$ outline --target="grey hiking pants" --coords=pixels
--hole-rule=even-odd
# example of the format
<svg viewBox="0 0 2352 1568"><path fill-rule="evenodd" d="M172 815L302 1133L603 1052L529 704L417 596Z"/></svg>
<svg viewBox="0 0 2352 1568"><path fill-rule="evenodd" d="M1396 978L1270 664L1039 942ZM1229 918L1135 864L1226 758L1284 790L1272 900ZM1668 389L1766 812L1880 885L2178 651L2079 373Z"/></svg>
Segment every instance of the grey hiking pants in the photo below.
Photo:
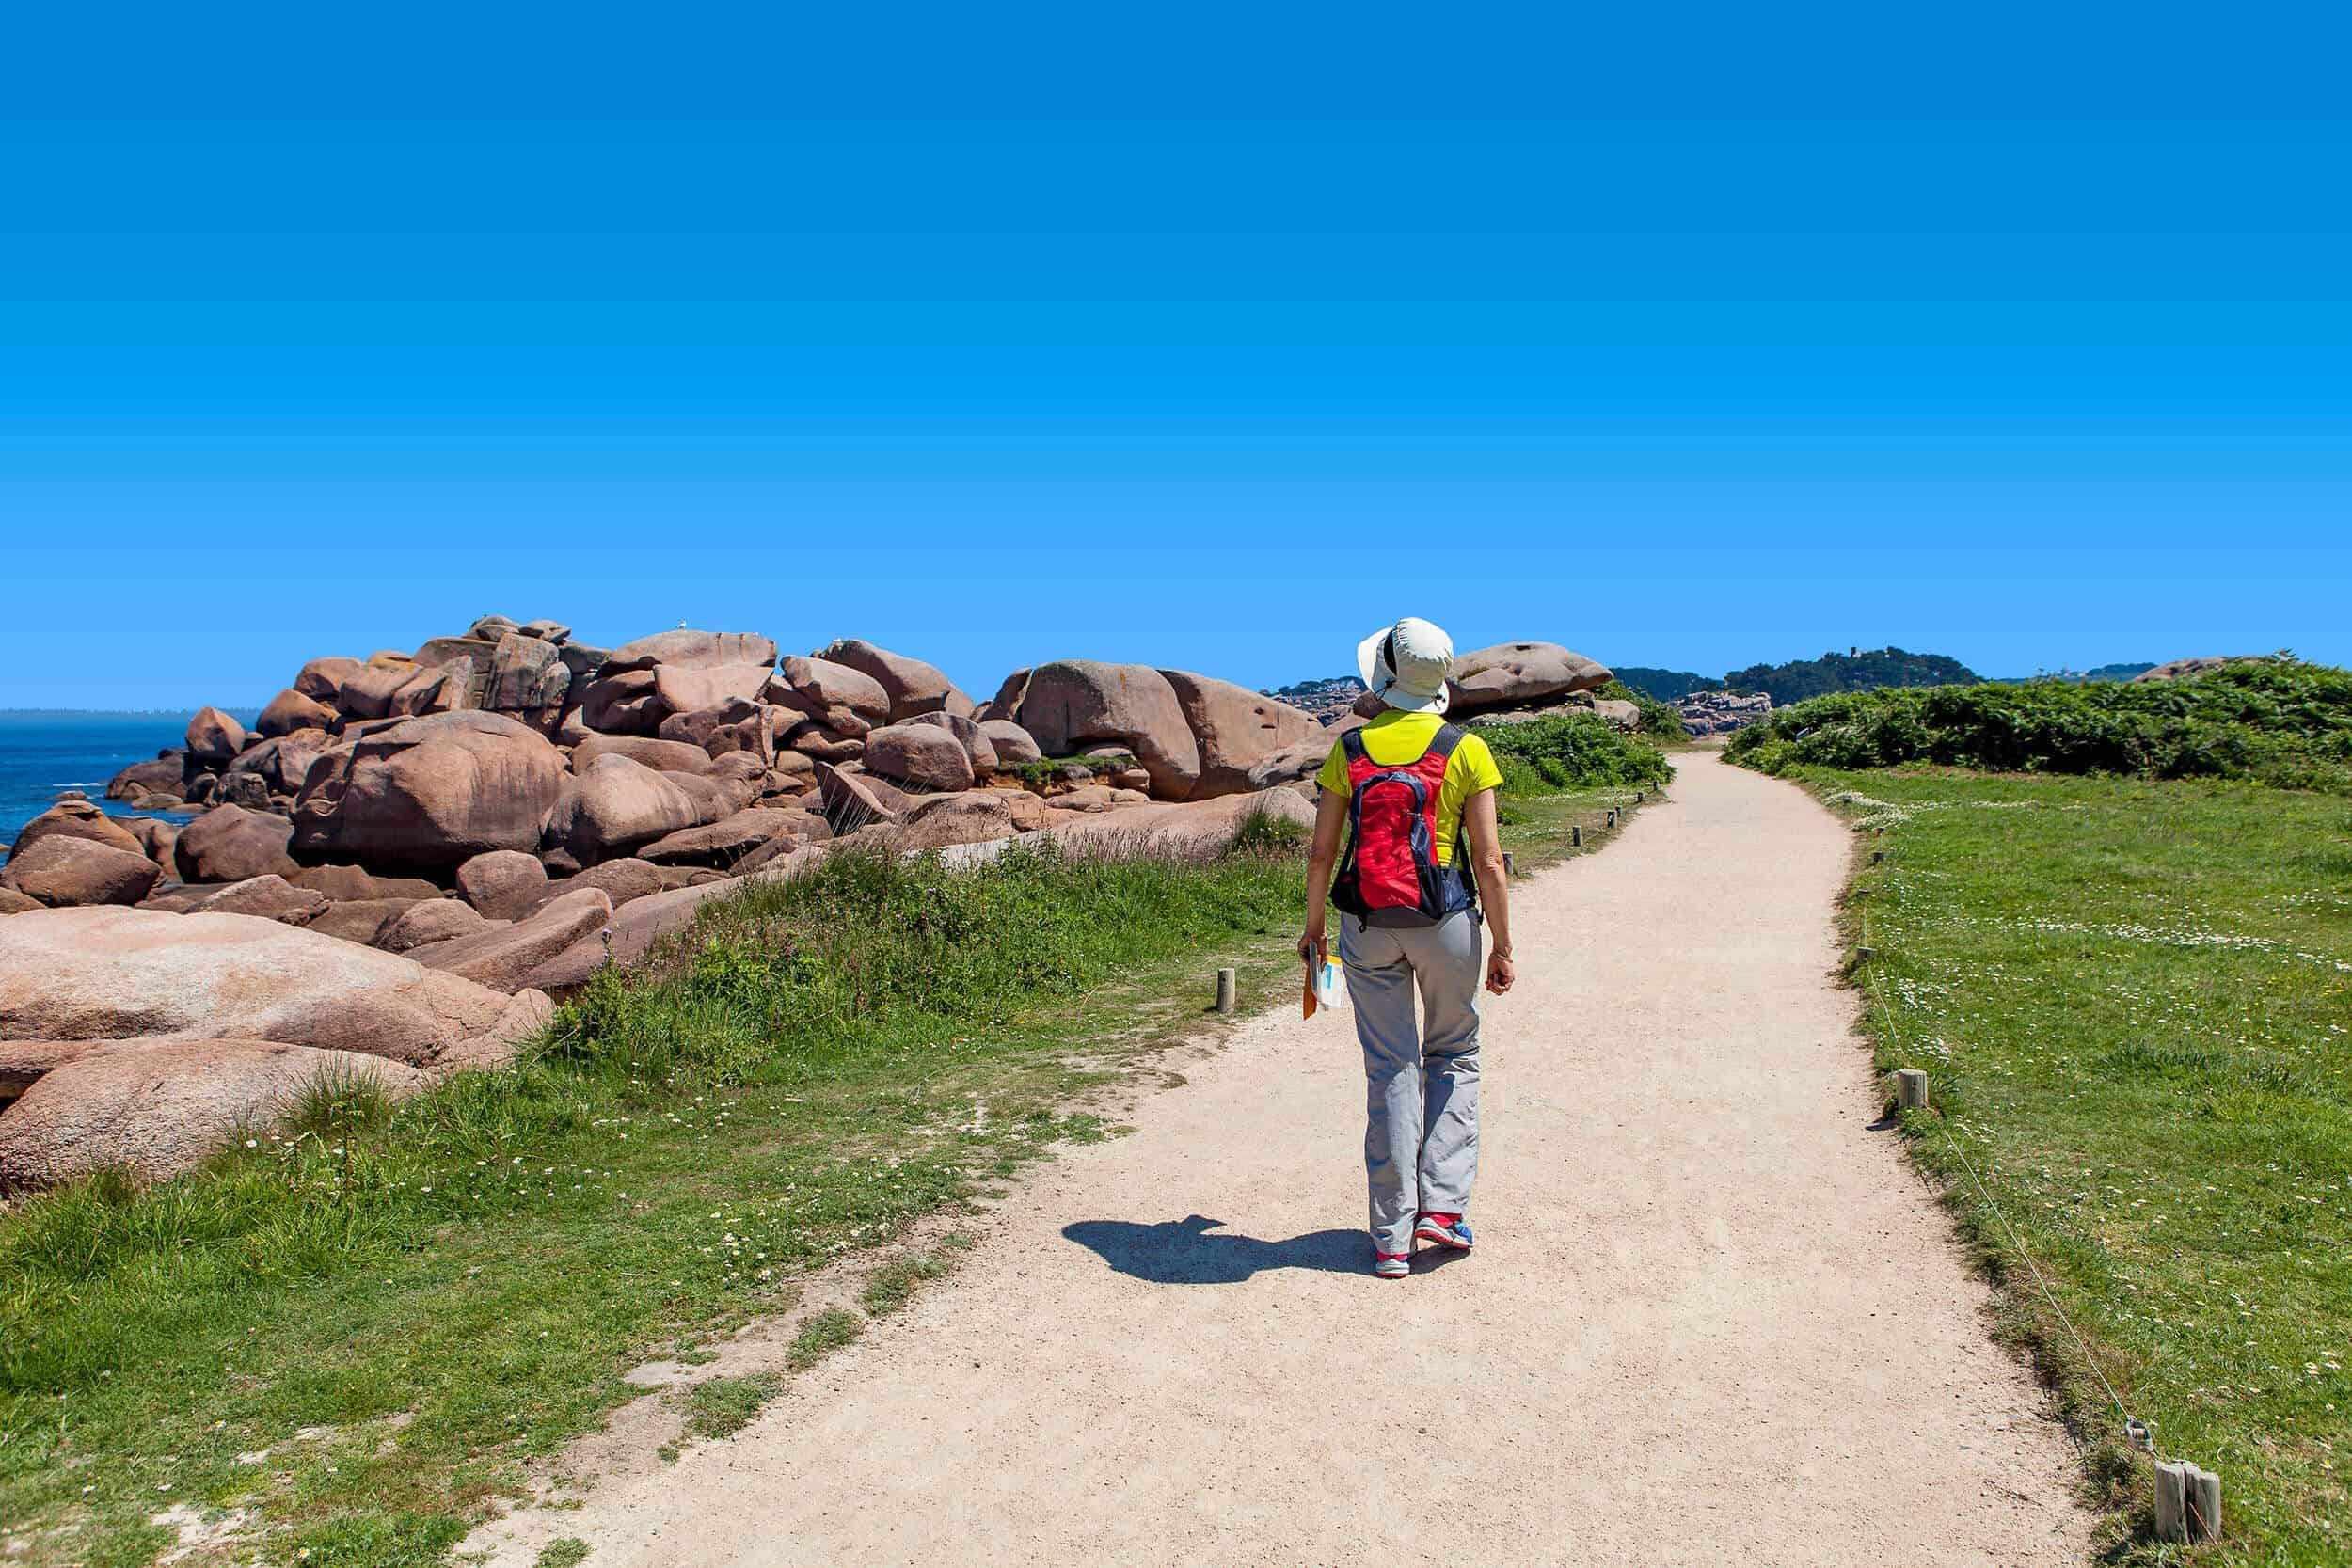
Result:
<svg viewBox="0 0 2352 1568"><path fill-rule="evenodd" d="M1369 1107L1365 1149L1370 1196L1370 1226L1377 1252L1407 1253L1419 1211L1466 1212L1476 1170L1478 1147L1479 1038L1478 997L1483 954L1480 918L1466 910L1430 927L1368 927L1353 915L1342 915L1340 952L1365 1064ZM1417 1028L1415 990L1426 1018Z"/></svg>

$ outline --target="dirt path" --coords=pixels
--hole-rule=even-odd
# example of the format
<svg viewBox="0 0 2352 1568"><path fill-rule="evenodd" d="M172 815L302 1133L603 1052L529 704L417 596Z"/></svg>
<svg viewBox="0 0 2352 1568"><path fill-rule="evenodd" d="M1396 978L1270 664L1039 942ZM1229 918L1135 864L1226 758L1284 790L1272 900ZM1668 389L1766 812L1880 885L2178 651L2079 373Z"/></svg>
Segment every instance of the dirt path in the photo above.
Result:
<svg viewBox="0 0 2352 1568"><path fill-rule="evenodd" d="M1486 1150L1475 1209L1480 1249L1396 1284L1368 1276L1359 1160L1361 1077L1348 1017L1258 1019L1181 1088L1144 1101L1131 1136L1068 1153L1027 1182L961 1274L797 1383L735 1440L700 1447L660 1473L623 1481L538 1529L484 1531L494 1562L526 1564L550 1534L587 1539L591 1567L829 1563L1553 1563L2024 1564L2080 1562L2090 1525L2066 1499L2072 1459L2031 1382L1986 1338L1983 1292L1957 1259L1945 1222L1883 1131L1847 998L1829 980L1848 832L1800 791L1697 755L1684 759L1670 802L1642 811L1618 843L1518 890L1521 987L1486 1010Z"/></svg>

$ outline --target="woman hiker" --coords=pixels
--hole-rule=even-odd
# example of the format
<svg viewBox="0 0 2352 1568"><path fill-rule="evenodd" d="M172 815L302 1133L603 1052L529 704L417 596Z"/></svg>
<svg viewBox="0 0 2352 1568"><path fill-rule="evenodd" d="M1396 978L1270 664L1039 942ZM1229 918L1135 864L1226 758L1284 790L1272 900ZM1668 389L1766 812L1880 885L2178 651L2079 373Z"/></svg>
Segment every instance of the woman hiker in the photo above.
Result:
<svg viewBox="0 0 2352 1568"><path fill-rule="evenodd" d="M1358 657L1361 678L1385 709L1335 744L1318 776L1319 806L1308 873L1308 918L1297 949L1311 964L1327 958L1326 896L1342 909L1340 956L1362 1048L1368 1083L1367 1165L1375 1275L1406 1278L1416 1242L1467 1252L1473 1241L1466 1214L1478 1159L1479 982L1500 996L1515 978L1495 798L1501 776L1485 741L1443 721L1454 650L1445 631L1409 616L1363 641ZM1495 944L1481 962L1481 898ZM1416 1027L1415 990L1424 1014Z"/></svg>

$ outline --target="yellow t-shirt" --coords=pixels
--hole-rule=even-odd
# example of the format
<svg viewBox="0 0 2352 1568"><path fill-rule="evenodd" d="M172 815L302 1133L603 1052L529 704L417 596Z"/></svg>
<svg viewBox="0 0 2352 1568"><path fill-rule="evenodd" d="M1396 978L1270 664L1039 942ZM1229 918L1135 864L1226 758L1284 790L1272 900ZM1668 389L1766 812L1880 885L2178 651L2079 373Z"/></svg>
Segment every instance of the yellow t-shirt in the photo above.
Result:
<svg viewBox="0 0 2352 1568"><path fill-rule="evenodd" d="M1451 755L1431 824L1433 852L1438 863L1451 865L1464 811L1471 795L1501 786L1501 774L1484 739L1467 732ZM1434 713L1415 713L1391 708L1360 726L1367 756L1381 766L1407 765L1424 753L1446 721ZM1315 780L1322 789L1344 799L1351 793L1343 741L1336 741Z"/></svg>

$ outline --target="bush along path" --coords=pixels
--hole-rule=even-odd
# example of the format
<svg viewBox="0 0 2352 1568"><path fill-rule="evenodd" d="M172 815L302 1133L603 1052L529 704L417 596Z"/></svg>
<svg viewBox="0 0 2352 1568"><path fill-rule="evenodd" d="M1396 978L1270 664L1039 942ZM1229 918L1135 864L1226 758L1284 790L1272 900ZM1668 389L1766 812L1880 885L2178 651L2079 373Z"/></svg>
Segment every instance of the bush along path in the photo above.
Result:
<svg viewBox="0 0 2352 1568"><path fill-rule="evenodd" d="M1300 1020L1290 997L1127 1114L1129 1134L1074 1148L1026 1175L1010 1201L963 1222L977 1238L954 1275L793 1379L732 1435L687 1449L674 1465L612 1480L571 1508L501 1520L465 1544L502 1566L582 1551L597 1568L675 1563L1574 1561L1582 1563L2058 1564L2082 1560L2091 1521L2068 1500L2074 1458L2031 1374L1986 1338L1988 1300L1889 1132L1849 998L1834 982L1849 832L1802 791L1696 754L1602 854L1559 865L1516 889L1521 982L1486 1009L1486 1161L1474 1207L1480 1247L1391 1283L1368 1275L1360 1164L1362 1076L1347 1013ZM1433 1484L1462 1506L1429 1507Z"/></svg>
<svg viewBox="0 0 2352 1568"><path fill-rule="evenodd" d="M202 1171L144 1188L114 1177L82 1180L0 1211L0 1547L13 1563L99 1565L253 1560L398 1568L437 1562L498 1501L731 1431L778 1387L956 1263L970 1208L1041 1151L1101 1136L1101 1094L1154 1069L1162 1045L1203 1029L1209 972L1237 962L1246 1000L1267 1003L1296 981L1284 953L1299 914L1296 827L1269 817L1246 826L1234 851L1204 861L1018 853L971 871L852 851L802 879L712 902L695 930L637 973L594 984L511 1071L462 1077L394 1107L360 1083L324 1083L278 1132L262 1130ZM1527 867L1609 841L1603 824L1634 792L1601 788L1514 800L1505 837ZM671 1395L646 1408L631 1374L649 1361Z"/></svg>

